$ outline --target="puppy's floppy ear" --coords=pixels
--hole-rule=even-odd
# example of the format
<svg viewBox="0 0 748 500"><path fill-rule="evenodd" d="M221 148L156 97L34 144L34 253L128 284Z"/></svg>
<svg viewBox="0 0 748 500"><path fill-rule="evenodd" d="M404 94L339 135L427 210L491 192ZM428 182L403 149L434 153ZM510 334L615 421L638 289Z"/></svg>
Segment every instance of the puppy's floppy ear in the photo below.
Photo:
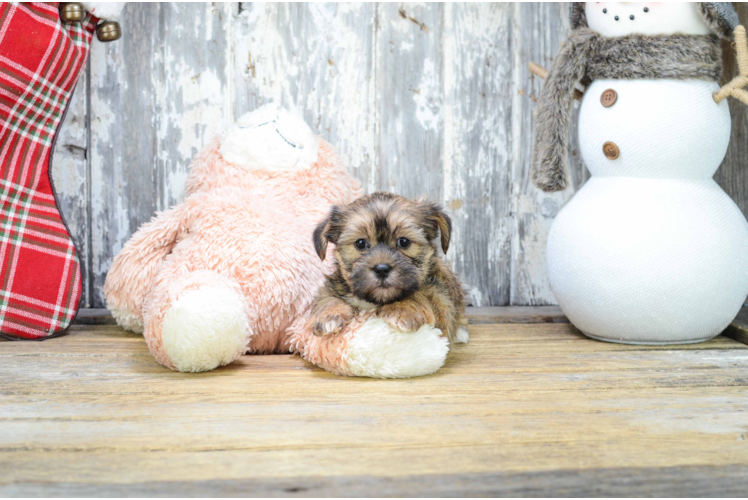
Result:
<svg viewBox="0 0 748 500"><path fill-rule="evenodd" d="M440 233L441 247L445 255L448 250L451 238L452 226L450 217L446 214L440 205L429 201L422 201L421 204L425 212L425 218L433 228L435 232L438 227Z"/></svg>
<svg viewBox="0 0 748 500"><path fill-rule="evenodd" d="M341 214L340 210L337 206L333 206L329 215L322 221L318 225L313 234L313 240L315 249L321 260L324 260L326 256L327 246L329 241L336 243L339 236L339 223L341 219Z"/></svg>

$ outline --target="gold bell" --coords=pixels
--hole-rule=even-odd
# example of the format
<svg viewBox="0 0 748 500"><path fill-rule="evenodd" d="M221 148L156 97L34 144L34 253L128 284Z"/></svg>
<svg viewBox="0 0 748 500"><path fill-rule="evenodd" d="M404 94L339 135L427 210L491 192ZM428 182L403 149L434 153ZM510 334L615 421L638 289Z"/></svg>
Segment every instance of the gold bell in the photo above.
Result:
<svg viewBox="0 0 748 500"><path fill-rule="evenodd" d="M83 21L86 17L86 11L81 3L61 3L59 9L60 19L66 23L77 23Z"/></svg>
<svg viewBox="0 0 748 500"><path fill-rule="evenodd" d="M114 21L105 21L97 25L96 30L98 40L102 42L107 42L114 41L120 38L122 33L119 23Z"/></svg>

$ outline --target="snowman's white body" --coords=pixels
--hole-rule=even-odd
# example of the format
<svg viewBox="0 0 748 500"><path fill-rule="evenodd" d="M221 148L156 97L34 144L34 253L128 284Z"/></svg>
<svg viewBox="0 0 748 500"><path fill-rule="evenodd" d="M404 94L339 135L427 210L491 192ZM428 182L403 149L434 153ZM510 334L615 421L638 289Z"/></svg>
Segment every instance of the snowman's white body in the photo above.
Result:
<svg viewBox="0 0 748 500"><path fill-rule="evenodd" d="M547 239L547 265L550 284L558 303L573 324L588 336L604 340L631 343L687 343L707 340L719 334L733 319L748 295L748 225L740 210L712 178L725 155L730 137L730 115L727 102L715 103L711 95L718 89L717 83L698 80L596 80L586 90L579 115L579 141L581 153L592 177L557 216ZM601 146L608 141L615 143L620 151L618 159L607 159ZM618 96L612 107L603 106L600 95L612 88Z"/></svg>

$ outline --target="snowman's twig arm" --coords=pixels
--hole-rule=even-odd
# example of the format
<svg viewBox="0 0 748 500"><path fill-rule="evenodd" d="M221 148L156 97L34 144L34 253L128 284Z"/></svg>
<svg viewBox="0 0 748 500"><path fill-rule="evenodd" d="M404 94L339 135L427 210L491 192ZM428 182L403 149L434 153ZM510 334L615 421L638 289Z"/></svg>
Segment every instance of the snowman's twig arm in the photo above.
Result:
<svg viewBox="0 0 748 500"><path fill-rule="evenodd" d="M719 103L724 99L729 96L739 99L743 103L748 104L748 91L743 89L748 83L748 38L744 27L741 25L735 28L734 32L734 36L736 48L736 54L739 71L739 75L734 78L713 95L715 102Z"/></svg>
<svg viewBox="0 0 748 500"><path fill-rule="evenodd" d="M547 78L548 71L541 66L533 62L529 62L529 71L544 80ZM575 84L574 99L581 100L584 94L584 88L579 84Z"/></svg>
<svg viewBox="0 0 748 500"><path fill-rule="evenodd" d="M736 45L737 61L739 69L739 73L743 76L748 75L748 40L745 27L741 25L736 28L734 36Z"/></svg>
<svg viewBox="0 0 748 500"><path fill-rule="evenodd" d="M529 70L534 74L539 77L543 79L547 79L547 70L541 66L533 62L529 62Z"/></svg>
<svg viewBox="0 0 748 500"><path fill-rule="evenodd" d="M748 105L748 91L747 91L743 89L733 89L732 93L731 94L732 97L736 98L745 104Z"/></svg>

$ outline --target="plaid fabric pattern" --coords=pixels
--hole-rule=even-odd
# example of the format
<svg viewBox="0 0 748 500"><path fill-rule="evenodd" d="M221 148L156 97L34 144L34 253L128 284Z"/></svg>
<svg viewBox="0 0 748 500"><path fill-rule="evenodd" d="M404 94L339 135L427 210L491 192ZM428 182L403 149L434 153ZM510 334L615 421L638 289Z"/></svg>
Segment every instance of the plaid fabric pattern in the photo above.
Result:
<svg viewBox="0 0 748 500"><path fill-rule="evenodd" d="M49 176L49 165L52 143L77 80L85 65L96 20L92 17L80 24L61 24L57 3L5 3L0 5L0 334L17 338L36 339L56 334L67 328L77 313L82 289L80 264L76 250L58 209Z"/></svg>

